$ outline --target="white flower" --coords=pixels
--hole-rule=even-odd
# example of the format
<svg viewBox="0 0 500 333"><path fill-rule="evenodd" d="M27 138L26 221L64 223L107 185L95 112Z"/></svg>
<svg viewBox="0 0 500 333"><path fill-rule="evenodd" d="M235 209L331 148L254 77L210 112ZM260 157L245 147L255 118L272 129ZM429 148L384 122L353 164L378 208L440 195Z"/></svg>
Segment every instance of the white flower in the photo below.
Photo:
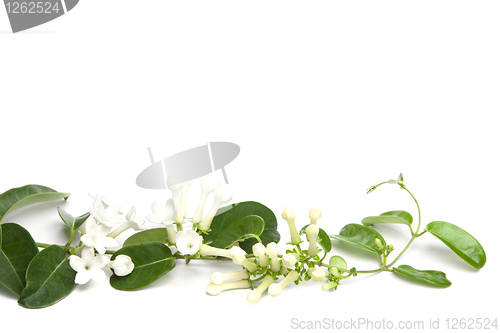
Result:
<svg viewBox="0 0 500 333"><path fill-rule="evenodd" d="M193 255L199 251L203 241L203 237L199 235L193 230L189 229L189 230L177 232L175 239L175 246L182 254Z"/></svg>
<svg viewBox="0 0 500 333"><path fill-rule="evenodd" d="M112 205L107 205L106 208L102 200L95 200L93 206L90 210L90 212L95 219L99 222L104 224L109 227L113 227L115 224L124 222L123 217L118 215L120 207Z"/></svg>
<svg viewBox="0 0 500 333"><path fill-rule="evenodd" d="M235 264L241 265L246 268L249 272L253 272L257 270L257 264L248 260L246 257L246 252L242 249L238 247L232 247L231 250L231 255L232 259Z"/></svg>
<svg viewBox="0 0 500 333"><path fill-rule="evenodd" d="M297 259L295 255L291 253L286 253L288 254L283 255L282 259L283 267L287 268L292 269L294 268L296 263L297 263Z"/></svg>
<svg viewBox="0 0 500 333"><path fill-rule="evenodd" d="M258 303L260 300L262 293L274 282L274 278L270 275L266 275L266 276L258 287L247 294L247 299L249 303L254 304Z"/></svg>
<svg viewBox="0 0 500 333"><path fill-rule="evenodd" d="M308 255L311 256L315 256L318 252L317 245L316 243L319 231L319 227L318 226L314 224L310 224L305 230L309 244L308 251Z"/></svg>
<svg viewBox="0 0 500 333"><path fill-rule="evenodd" d="M89 247L84 247L81 253L81 257L74 255L69 256L70 265L77 273L75 277L75 283L79 284L83 284L87 283L91 279L97 281L101 281L105 279L106 275L102 269L108 264L110 260L107 256L103 255L94 256L94 249Z"/></svg>
<svg viewBox="0 0 500 333"><path fill-rule="evenodd" d="M113 269L115 275L120 276L125 276L129 274L133 271L134 267L134 264L129 256L125 255L119 255L114 259L116 260L111 261L107 266Z"/></svg>
<svg viewBox="0 0 500 333"><path fill-rule="evenodd" d="M115 239L107 236L111 228L105 225L101 224L97 224L93 219L89 219L86 223L85 230L85 234L81 238L82 243L86 246L90 248L95 248L99 254L105 254L106 250L106 247L115 247L119 245Z"/></svg>
<svg viewBox="0 0 500 333"><path fill-rule="evenodd" d="M207 197L208 197L210 193L214 192L220 183L212 172L202 178L200 182L201 193L199 202L196 210L191 220L195 223L202 221L203 213Z"/></svg>
<svg viewBox="0 0 500 333"><path fill-rule="evenodd" d="M180 204L181 214L183 218L186 218L187 214L187 206L188 190L192 183L192 181L190 181L183 183L183 184L181 192Z"/></svg>
<svg viewBox="0 0 500 333"><path fill-rule="evenodd" d="M125 218L127 222L123 224L108 235L108 237L115 238L123 232L131 228L132 228L137 231L138 231L143 224L144 224L144 220L140 217L136 216L136 210L134 206L132 206L127 212L125 216Z"/></svg>
<svg viewBox="0 0 500 333"><path fill-rule="evenodd" d="M220 184L217 188L214 193L214 200L213 204L204 220L199 224L199 228L205 231L209 230L210 226L215 215L217 211L223 204L227 203L232 200L233 196L233 192L229 185L225 184Z"/></svg>
<svg viewBox="0 0 500 333"><path fill-rule="evenodd" d="M153 214L148 215L146 218L149 222L167 225L173 223L173 222L177 215L177 207L173 199L169 199L165 205L159 201L155 201L152 205L152 210Z"/></svg>
<svg viewBox="0 0 500 333"><path fill-rule="evenodd" d="M175 218L176 223L177 222L181 222L183 221L181 204L181 192L184 186L182 183L176 185L174 180L175 178L173 174L170 174L167 180L167 186L170 191L171 191L173 199L175 203L176 207L180 207Z"/></svg>
<svg viewBox="0 0 500 333"><path fill-rule="evenodd" d="M280 265L278 257L279 252L279 248L275 242L271 242L267 244L266 249L266 253L270 256L271 260L271 265L270 267L272 271L277 272L280 270Z"/></svg>

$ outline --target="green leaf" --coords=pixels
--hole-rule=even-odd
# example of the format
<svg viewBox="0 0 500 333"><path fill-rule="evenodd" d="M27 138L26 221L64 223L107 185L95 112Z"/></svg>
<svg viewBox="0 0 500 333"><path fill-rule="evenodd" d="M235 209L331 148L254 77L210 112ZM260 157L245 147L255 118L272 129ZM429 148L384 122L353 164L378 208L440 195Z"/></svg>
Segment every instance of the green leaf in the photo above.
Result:
<svg viewBox="0 0 500 333"><path fill-rule="evenodd" d="M119 250L112 256L111 260L115 260L116 256L123 254L129 256L134 264L134 270L129 275L123 276L112 275L110 279L111 286L116 289L127 291L139 289L157 280L172 270L175 266L175 261L169 248L163 244L155 242L146 243L124 247Z"/></svg>
<svg viewBox="0 0 500 333"><path fill-rule="evenodd" d="M326 232L323 229L319 228L319 231L317 241L320 245L325 251L327 253L331 251L331 247L332 247L330 238ZM310 224L306 225L300 230L299 234L301 235L306 234L305 230L309 225Z"/></svg>
<svg viewBox="0 0 500 333"><path fill-rule="evenodd" d="M461 258L470 265L475 268L478 269L482 268L486 262L486 255L484 250L480 243L471 235L467 232L459 227L451 223L442 221L435 221L428 224L425 229L439 239Z"/></svg>
<svg viewBox="0 0 500 333"><path fill-rule="evenodd" d="M345 260L341 257L337 255L333 256L332 256L329 261L329 265L345 270L347 270L347 264Z"/></svg>
<svg viewBox="0 0 500 333"><path fill-rule="evenodd" d="M377 224L403 224L407 225L411 227L412 221L413 223L413 218L411 214L405 211L398 210L396 211L391 211L383 213L378 216L370 216L365 218L361 221L363 225L370 226Z"/></svg>
<svg viewBox="0 0 500 333"><path fill-rule="evenodd" d="M66 199L71 195L68 193L61 193L47 187L38 185L27 185L25 186L11 189L1 194L0 195L0 222L6 214L20 208L36 203L65 198Z"/></svg>
<svg viewBox="0 0 500 333"><path fill-rule="evenodd" d="M256 215L261 217L264 221L265 226L263 231L259 237L264 245L266 245L271 242L279 243L280 236L277 230L277 220L275 214L267 207L257 202L247 201L226 206L219 209L210 226L211 232L203 235L205 243L212 242L218 235L221 231L234 222L244 217L251 215ZM240 247L244 249L247 253L251 253L252 247L258 241L254 239L248 239L241 243L240 242Z"/></svg>
<svg viewBox="0 0 500 333"><path fill-rule="evenodd" d="M26 271L32 259L38 252L38 248L35 243L29 232L18 224L12 223L0 224L0 283L18 295L20 295L26 284Z"/></svg>
<svg viewBox="0 0 500 333"><path fill-rule="evenodd" d="M82 215L75 218L75 217L68 213L63 209L57 206L57 210L61 219L68 227L69 228L75 230L79 228L90 216L90 213L86 213Z"/></svg>
<svg viewBox="0 0 500 333"><path fill-rule="evenodd" d="M339 235L330 235L330 237L340 241L357 247L377 254L383 252L377 248L375 241L376 238L380 239L381 242L384 247L387 245L384 239L377 231L372 228L363 225L357 224L348 224L340 230Z"/></svg>
<svg viewBox="0 0 500 333"><path fill-rule="evenodd" d="M27 269L26 278L27 283L26 287L22 292L18 301L23 306L36 309L50 306L64 298L71 292L75 284L75 279L76 273L70 266L68 257L63 249L57 245L50 245L35 256Z"/></svg>
<svg viewBox="0 0 500 333"><path fill-rule="evenodd" d="M123 247L141 244L151 242L166 243L168 236L167 229L164 227L160 228L154 228L138 232L132 235L124 241Z"/></svg>
<svg viewBox="0 0 500 333"><path fill-rule="evenodd" d="M440 271L432 270L419 270L412 267L408 265L402 265L393 268L395 272L412 278L430 283L438 286L447 287L451 285L451 281L446 278L446 274Z"/></svg>
<svg viewBox="0 0 500 333"><path fill-rule="evenodd" d="M237 241L242 241L249 238L260 239L258 238L264 230L265 224L264 220L260 216L254 215L250 215L239 219L233 223L227 224L225 228L220 231L213 240L210 245L214 247L222 248L226 248L233 244Z"/></svg>

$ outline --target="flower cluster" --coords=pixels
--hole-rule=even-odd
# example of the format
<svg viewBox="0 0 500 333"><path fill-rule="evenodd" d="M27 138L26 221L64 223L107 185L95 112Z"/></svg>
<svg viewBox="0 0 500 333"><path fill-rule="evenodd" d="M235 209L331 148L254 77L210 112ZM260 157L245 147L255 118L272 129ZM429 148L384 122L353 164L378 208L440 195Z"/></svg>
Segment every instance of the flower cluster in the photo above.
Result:
<svg viewBox="0 0 500 333"><path fill-rule="evenodd" d="M93 198L94 202L90 212L93 218L88 220L85 224L85 230L81 234L80 245L76 247L75 253L69 257L71 267L77 272L75 279L75 283L80 284L86 284L90 279L101 281L105 279L105 275L103 268L107 267L112 268L115 274L119 276L124 276L129 274L134 270L134 265L130 257L123 255L119 255L112 261L106 256L107 248L119 247L119 243L114 238L124 231L130 228L137 230L144 224L144 220L136 216L136 212L135 207L131 207L124 217L120 212L120 207L115 205L109 205L103 196L90 194ZM120 225L112 231L111 231L116 225Z"/></svg>
<svg viewBox="0 0 500 333"><path fill-rule="evenodd" d="M280 249L276 243L270 242L265 246L261 243L256 243L252 248L252 254L247 254L241 248L234 246L229 249L220 249L211 247L207 245L201 245L200 254L204 256L215 256L231 258L233 263L243 266L243 269L230 273L213 273L210 278L210 283L205 290L211 295L218 295L222 292L228 290L246 288L254 289L248 293L246 299L253 304L258 303L263 293L267 290L268 295L275 297L279 296L285 287L293 282L298 285L300 281L306 281L311 279L315 282L329 281L321 287L325 291L337 287L339 280L343 278L339 269L323 263L324 257L321 260L317 254L321 251L318 247L319 237L319 228L316 223L322 214L321 210L316 208L309 211L310 223L305 229L308 245L308 250L302 250L300 246L303 241L295 226L295 213L289 208L285 208L281 217L288 223L293 249L288 249L284 255L280 255ZM329 267L328 273L323 270L322 266Z"/></svg>

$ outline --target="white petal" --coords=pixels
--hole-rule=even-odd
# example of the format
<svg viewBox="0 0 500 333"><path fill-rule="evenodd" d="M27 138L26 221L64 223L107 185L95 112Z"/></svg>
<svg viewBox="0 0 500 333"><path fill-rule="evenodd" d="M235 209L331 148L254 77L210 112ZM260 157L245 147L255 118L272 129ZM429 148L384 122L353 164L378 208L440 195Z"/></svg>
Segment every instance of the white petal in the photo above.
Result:
<svg viewBox="0 0 500 333"><path fill-rule="evenodd" d="M97 255L93 261L92 262L92 269L100 269L106 266L110 261L110 260L107 256L103 255Z"/></svg>
<svg viewBox="0 0 500 333"><path fill-rule="evenodd" d="M90 279L91 276L89 272L84 270L77 273L75 277L75 283L79 284L83 284L87 283Z"/></svg>
<svg viewBox="0 0 500 333"><path fill-rule="evenodd" d="M82 243L86 246L89 247L94 247L94 242L90 234L84 234L81 238Z"/></svg>
<svg viewBox="0 0 500 333"><path fill-rule="evenodd" d="M113 238L109 237L105 237L100 240L99 244L104 246L105 247L115 247L119 246L118 242Z"/></svg>
<svg viewBox="0 0 500 333"><path fill-rule="evenodd" d="M93 270L89 271L90 275L90 278L96 281L100 282L105 280L106 279L106 275L104 271L101 269L91 269Z"/></svg>
<svg viewBox="0 0 500 333"><path fill-rule="evenodd" d="M83 259L75 255L71 255L69 258L70 262L70 265L73 269L74 270L78 272L85 271L85 263Z"/></svg>
<svg viewBox="0 0 500 333"><path fill-rule="evenodd" d="M92 247L88 247L84 246L82 250L82 253L81 258L86 262L92 261L94 258L94 250Z"/></svg>

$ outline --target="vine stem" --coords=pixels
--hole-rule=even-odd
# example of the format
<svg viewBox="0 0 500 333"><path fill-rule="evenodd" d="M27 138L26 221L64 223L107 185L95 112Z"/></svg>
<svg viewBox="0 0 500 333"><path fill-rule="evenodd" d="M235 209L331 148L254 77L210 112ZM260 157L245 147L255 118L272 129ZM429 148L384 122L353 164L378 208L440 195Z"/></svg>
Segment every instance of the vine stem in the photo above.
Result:
<svg viewBox="0 0 500 333"><path fill-rule="evenodd" d="M417 207L418 213L418 223L417 228L415 232L412 231L412 236L408 243L405 247L392 262L388 265L385 267L389 268L396 263L399 259L407 250L411 245L416 238L422 235L425 231L420 234L418 234L421 224L421 212L419 204L417 200L413 194L407 188L403 183L399 183L400 187L402 188L408 192L415 202Z"/></svg>

